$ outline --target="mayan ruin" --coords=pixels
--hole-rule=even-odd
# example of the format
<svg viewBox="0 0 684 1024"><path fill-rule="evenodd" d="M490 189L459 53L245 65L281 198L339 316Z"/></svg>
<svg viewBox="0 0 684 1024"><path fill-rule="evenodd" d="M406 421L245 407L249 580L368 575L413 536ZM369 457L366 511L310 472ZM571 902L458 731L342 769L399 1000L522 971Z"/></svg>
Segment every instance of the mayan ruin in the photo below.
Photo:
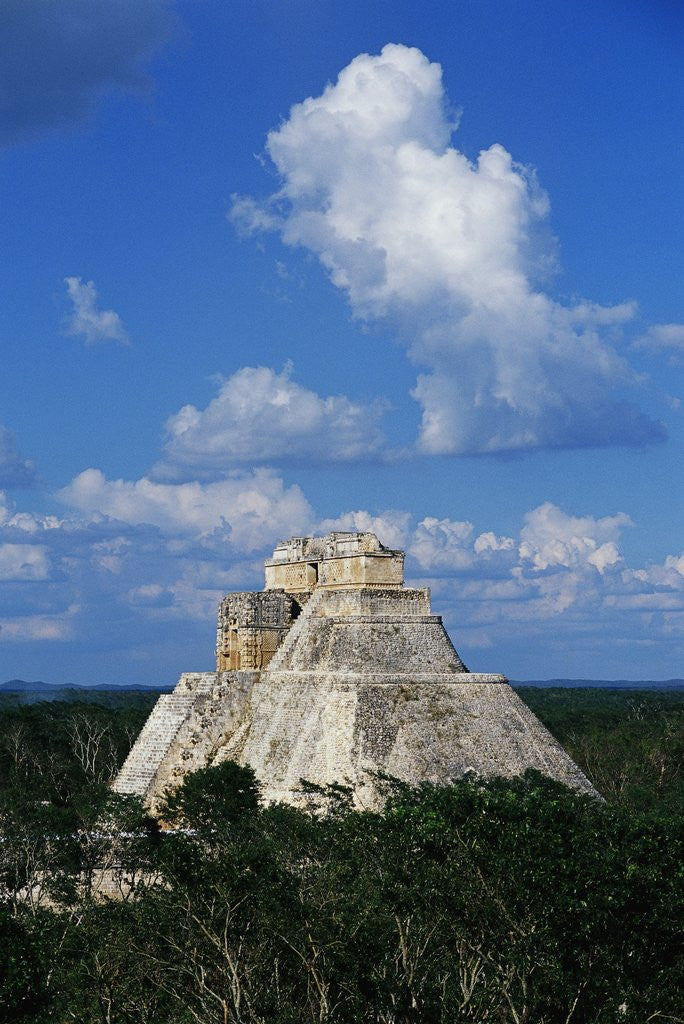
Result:
<svg viewBox="0 0 684 1024"><path fill-rule="evenodd" d="M140 795L154 811L166 790L177 787L188 772L229 759L254 768L266 800L302 804L306 798L303 780L321 787L334 783L351 788L357 807L376 808L382 801L381 777L390 776L414 785L424 781L443 784L466 774L513 776L532 767L582 792L595 792L588 780L512 689L503 675L471 673L458 655L438 615L432 613L429 590L404 587L404 552L385 548L373 534L333 532L324 537L292 538L279 544L265 566L265 591L227 594L219 606L215 672L183 673L173 693L161 695L114 784L115 791Z"/></svg>

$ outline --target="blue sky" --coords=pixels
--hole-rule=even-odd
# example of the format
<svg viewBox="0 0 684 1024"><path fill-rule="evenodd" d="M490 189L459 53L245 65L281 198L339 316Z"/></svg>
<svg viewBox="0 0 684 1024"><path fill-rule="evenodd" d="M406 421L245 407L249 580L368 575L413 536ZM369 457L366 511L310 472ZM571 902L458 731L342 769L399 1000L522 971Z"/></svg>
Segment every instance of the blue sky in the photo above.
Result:
<svg viewBox="0 0 684 1024"><path fill-rule="evenodd" d="M406 547L408 580L429 587L461 654L473 669L529 679L559 676L657 678L681 675L684 630L682 226L682 23L674 2L613 2L236 2L141 0L9 0L0 39L0 231L6 253L0 269L0 491L0 678L172 683L181 671L212 667L216 604L225 590L261 587L261 562L280 536L331 529L374 529L386 544Z"/></svg>

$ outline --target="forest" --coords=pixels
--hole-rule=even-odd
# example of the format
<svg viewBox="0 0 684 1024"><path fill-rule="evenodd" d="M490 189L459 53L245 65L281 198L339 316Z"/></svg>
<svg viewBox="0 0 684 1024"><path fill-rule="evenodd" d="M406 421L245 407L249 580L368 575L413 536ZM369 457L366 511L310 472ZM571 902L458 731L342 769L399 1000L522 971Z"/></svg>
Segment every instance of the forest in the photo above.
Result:
<svg viewBox="0 0 684 1024"><path fill-rule="evenodd" d="M165 803L162 830L135 798L113 794L108 786L154 703L154 695L85 693L73 701L25 704L5 695L0 704L0 1021L94 1024L516 1024L637 1024L684 1021L681 998L682 736L684 693L520 688L519 693L589 776L605 800L579 796L535 772L513 780L466 778L447 786L412 789L386 778L388 798L383 813L356 812L341 785L315 795L328 803L326 816L279 805L263 807L253 772L230 762L194 773ZM101 879L121 875L126 883L104 896Z"/></svg>

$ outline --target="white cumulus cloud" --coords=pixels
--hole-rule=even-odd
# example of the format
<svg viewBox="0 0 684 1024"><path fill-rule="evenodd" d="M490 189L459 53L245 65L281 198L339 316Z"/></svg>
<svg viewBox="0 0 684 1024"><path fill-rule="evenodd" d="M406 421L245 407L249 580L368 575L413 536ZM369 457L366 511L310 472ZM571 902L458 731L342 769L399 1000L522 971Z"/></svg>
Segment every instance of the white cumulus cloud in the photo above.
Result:
<svg viewBox="0 0 684 1024"><path fill-rule="evenodd" d="M472 545L473 525L469 522L427 517L418 524L411 542L410 552L422 568L427 570L442 569L463 569L471 566L473 562L473 552Z"/></svg>
<svg viewBox="0 0 684 1024"><path fill-rule="evenodd" d="M419 522L411 538L409 553L422 569L429 572L457 573L481 570L488 564L487 572L491 573L495 565L507 569L513 562L510 553L514 551L515 543L512 538L498 536L490 531L475 536L473 524L467 521L456 521L444 518L427 517Z"/></svg>
<svg viewBox="0 0 684 1024"><path fill-rule="evenodd" d="M662 564L634 570L627 570L624 575L626 580L631 580L651 584L661 590L668 590L684 591L684 552L679 555L668 555Z"/></svg>
<svg viewBox="0 0 684 1024"><path fill-rule="evenodd" d="M13 580L44 580L48 577L50 565L46 548L40 545L9 543L0 544L0 580L6 581Z"/></svg>
<svg viewBox="0 0 684 1024"><path fill-rule="evenodd" d="M335 531L360 532L374 532L382 544L389 548L396 549L403 548L406 543L410 518L410 514L402 511L390 510L377 514L372 514L365 510L358 510L345 513L337 517L320 520L316 525L315 529L317 534L324 534Z"/></svg>
<svg viewBox="0 0 684 1024"><path fill-rule="evenodd" d="M74 307L65 324L65 333L74 336L83 336L87 345L91 345L108 341L114 341L128 345L129 339L119 314L112 310L99 310L98 305L98 294L93 281L83 282L80 277L66 277L65 280L68 296Z"/></svg>
<svg viewBox="0 0 684 1024"><path fill-rule="evenodd" d="M501 144L494 143L473 161L450 144L454 126L449 118L440 67L414 48L389 43L378 56L358 55L321 94L294 106L283 124L268 135L267 150L281 178L281 188L264 203L235 196L231 217L241 231L278 230L286 244L306 247L318 257L335 285L346 292L357 317L388 320L406 342L411 360L423 368L412 394L423 409L417 450L433 454L499 451L534 447L638 444L662 438L663 429L622 396L637 379L609 341L609 335L634 313L633 303L607 308L588 301L567 307L539 287L554 266L555 248L545 224L550 205L531 170L516 162Z"/></svg>
<svg viewBox="0 0 684 1024"><path fill-rule="evenodd" d="M205 484L196 481L178 484L159 483L144 477L136 481L108 480L100 470L92 468L84 471L58 493L59 499L67 505L85 513L103 515L130 525L152 524L168 534L199 535L222 529L232 544L246 550L263 547L266 538L276 538L281 535L300 531L311 521L311 509L300 488L295 485L286 488L281 478L268 469L260 469L247 473L235 474L224 480Z"/></svg>
<svg viewBox="0 0 684 1024"><path fill-rule="evenodd" d="M34 641L61 642L72 639L75 633L75 627L74 618L80 610L77 605L71 605L63 612L56 614L21 615L7 618L0 617L0 642L10 642L25 643Z"/></svg>
<svg viewBox="0 0 684 1024"><path fill-rule="evenodd" d="M371 455L379 450L383 439L377 423L386 407L381 401L366 405L353 402L343 395L322 397L292 380L292 365L288 363L280 373L266 367L244 367L222 382L218 394L204 410L188 404L166 422L165 458L155 469L154 475L161 479L216 479L236 464L270 462L277 460L352 461Z"/></svg>
<svg viewBox="0 0 684 1024"><path fill-rule="evenodd" d="M531 564L533 569L541 571L560 566L567 568L590 565L602 573L609 567L616 565L622 559L617 544L621 528L633 525L628 515L622 513L597 519L591 516L577 517L568 515L549 501L526 514L519 550L521 560Z"/></svg>
<svg viewBox="0 0 684 1024"><path fill-rule="evenodd" d="M157 583L149 583L133 588L129 590L127 596L130 603L135 607L139 607L162 608L170 606L173 602L173 593L168 589Z"/></svg>
<svg viewBox="0 0 684 1024"><path fill-rule="evenodd" d="M668 355L671 362L675 364L684 361L684 324L671 323L652 325L645 334L640 337L633 343L633 347L655 353L663 353Z"/></svg>
<svg viewBox="0 0 684 1024"><path fill-rule="evenodd" d="M59 518L53 515L38 516L32 513L17 511L14 503L10 501L4 491L0 491L0 528L6 527L14 531L20 531L24 533L36 533L42 530L57 529L64 524Z"/></svg>

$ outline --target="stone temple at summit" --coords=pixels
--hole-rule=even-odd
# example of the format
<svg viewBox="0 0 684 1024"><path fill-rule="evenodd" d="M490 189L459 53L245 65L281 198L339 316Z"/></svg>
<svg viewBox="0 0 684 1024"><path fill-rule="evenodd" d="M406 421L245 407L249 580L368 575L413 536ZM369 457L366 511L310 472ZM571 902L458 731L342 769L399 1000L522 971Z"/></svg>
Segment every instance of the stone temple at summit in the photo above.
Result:
<svg viewBox="0 0 684 1024"><path fill-rule="evenodd" d="M404 552L386 549L372 533L333 533L323 537L292 538L279 544L265 566L265 590L227 594L219 606L215 672L184 673L173 692L160 697L113 785L116 791L140 795L154 812L165 792L178 786L188 772L229 759L254 768L266 801L308 804L307 783L350 787L356 807L374 809L383 802L383 778L390 776L415 785L425 781L444 785L470 771L482 776L514 776L531 767L581 792L596 794L589 781L501 675L471 673L458 655L438 615L432 613L429 590L404 587Z"/></svg>

